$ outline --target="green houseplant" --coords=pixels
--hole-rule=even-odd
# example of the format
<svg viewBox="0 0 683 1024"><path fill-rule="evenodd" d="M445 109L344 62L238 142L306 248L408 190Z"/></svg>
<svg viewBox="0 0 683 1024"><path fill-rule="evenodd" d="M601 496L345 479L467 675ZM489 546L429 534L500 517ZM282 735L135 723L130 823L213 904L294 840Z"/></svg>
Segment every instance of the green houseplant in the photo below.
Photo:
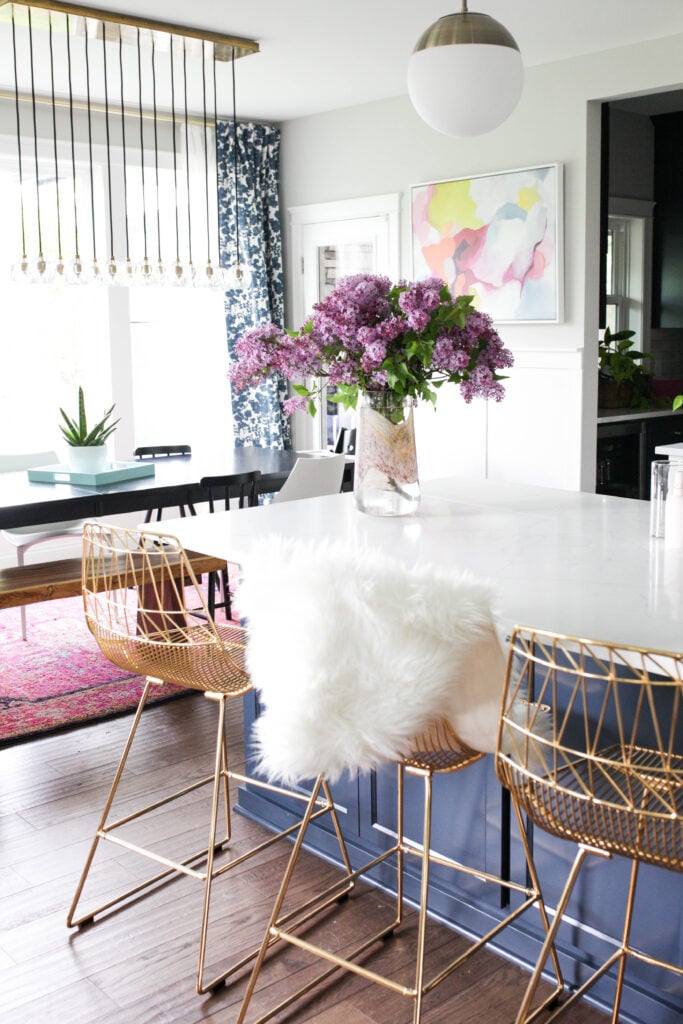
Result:
<svg viewBox="0 0 683 1024"><path fill-rule="evenodd" d="M72 419L60 406L60 412L64 422L60 424L60 429L68 447L69 464L73 472L96 473L101 471L107 466L107 451L106 442L116 428L119 421L110 422L115 406L111 406L99 421L92 426L88 426L83 388L78 388L78 416Z"/></svg>
<svg viewBox="0 0 683 1024"><path fill-rule="evenodd" d="M602 408L611 408L648 407L653 397L653 374L641 364L643 360L651 359L651 355L634 349L632 339L636 333L631 330L623 330L613 333L607 327L599 344L599 386L598 405Z"/></svg>

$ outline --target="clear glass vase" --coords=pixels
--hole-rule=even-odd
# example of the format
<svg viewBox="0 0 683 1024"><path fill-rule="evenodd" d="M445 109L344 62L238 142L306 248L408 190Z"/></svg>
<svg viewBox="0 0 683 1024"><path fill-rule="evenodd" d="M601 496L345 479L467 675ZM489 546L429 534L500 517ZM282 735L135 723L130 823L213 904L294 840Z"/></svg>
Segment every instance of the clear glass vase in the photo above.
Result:
<svg viewBox="0 0 683 1024"><path fill-rule="evenodd" d="M358 434L356 447L354 495L356 507L364 513L381 516L403 516L414 512L418 507L420 496L414 426L414 399L400 398L388 390L364 393L359 399L358 412Z"/></svg>

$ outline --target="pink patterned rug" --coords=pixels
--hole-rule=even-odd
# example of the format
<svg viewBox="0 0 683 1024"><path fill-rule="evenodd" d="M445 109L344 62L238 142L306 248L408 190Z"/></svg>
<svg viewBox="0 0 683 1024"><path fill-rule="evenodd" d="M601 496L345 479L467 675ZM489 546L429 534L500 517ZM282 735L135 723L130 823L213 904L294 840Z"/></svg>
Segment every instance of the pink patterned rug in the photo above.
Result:
<svg viewBox="0 0 683 1024"><path fill-rule="evenodd" d="M18 607L0 611L0 745L63 728L131 711L137 706L143 685L142 679L121 670L104 658L85 624L81 598L75 598L27 606L28 639L22 642L20 630L20 613ZM189 693L179 686L166 685L155 689L149 700L157 702Z"/></svg>

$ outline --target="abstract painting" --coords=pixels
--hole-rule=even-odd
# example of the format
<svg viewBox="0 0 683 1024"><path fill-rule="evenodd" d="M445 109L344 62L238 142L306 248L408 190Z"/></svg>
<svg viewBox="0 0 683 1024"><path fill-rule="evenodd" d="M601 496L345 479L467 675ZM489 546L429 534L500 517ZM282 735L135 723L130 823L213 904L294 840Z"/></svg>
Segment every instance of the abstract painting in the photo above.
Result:
<svg viewBox="0 0 683 1024"><path fill-rule="evenodd" d="M562 225L561 164L552 164L415 186L411 188L413 247L413 278L440 277L447 283L454 295L472 294L476 307L487 313L497 322L559 322L562 318Z"/></svg>

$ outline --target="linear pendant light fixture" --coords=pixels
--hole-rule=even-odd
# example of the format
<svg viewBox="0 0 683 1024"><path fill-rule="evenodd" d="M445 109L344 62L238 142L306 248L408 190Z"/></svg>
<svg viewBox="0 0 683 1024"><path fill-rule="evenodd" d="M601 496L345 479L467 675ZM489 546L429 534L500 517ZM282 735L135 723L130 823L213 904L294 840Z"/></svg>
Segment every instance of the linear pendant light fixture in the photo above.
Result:
<svg viewBox="0 0 683 1024"><path fill-rule="evenodd" d="M66 281L73 283L206 285L223 290L227 284L221 263L219 223L210 216L209 187L209 148L213 141L207 111L206 60L213 70L213 119L217 121L216 66L230 62L232 75L233 129L236 133L234 61L260 50L256 41L56 0L0 0L0 9L9 8L1 21L10 22L21 219L21 256L12 270L15 281L35 282ZM164 146L172 139L175 261L162 256L161 213L166 220L170 211L160 195L160 126L164 121ZM100 269L96 244L102 227L97 230L93 159L95 118L99 136L99 158L105 158L104 175L109 260ZM201 175L190 173L190 124L198 120L188 109L188 85L198 78L196 60L200 52L203 118L193 146L201 139L202 151L193 166L203 159L203 204L199 200ZM150 258L152 218L148 218L148 169L153 155L156 208L156 260ZM193 266L193 241L202 241L194 214L200 210L206 217L206 267ZM27 191L29 165L22 144L30 116L20 116L20 106L30 103L33 192ZM50 174L46 176L48 158L46 154L47 131L39 137L37 107L48 105L51 133ZM158 66L171 85L171 113L160 111L157 84ZM34 37L48 29L49 55L42 69L34 60ZM233 268L242 287L249 283L249 271L240 260L240 241L237 235ZM89 163L89 194L78 188L77 147L80 161ZM73 189L73 223L60 203L61 193ZM49 95L38 94L38 71L49 71ZM93 99L93 63L104 103ZM58 133L57 107L67 105L69 132L62 116ZM20 88L21 69L30 71L29 83ZM145 153L145 136L153 133L153 149ZM81 251L80 244L88 234L91 253ZM74 248L67 259L65 249L72 232ZM82 108L76 138L74 111ZM83 99L75 97L76 77L79 81ZM152 120L150 133L144 132L144 120ZM66 83L56 82L65 67ZM25 7L21 23L14 13ZM79 228L87 225L91 230L80 236ZM174 69L174 52L182 57ZM151 95L146 103L145 90L151 85ZM235 180L235 204L240 198ZM68 101L60 97L68 88ZM87 137L83 138L86 113Z"/></svg>
<svg viewBox="0 0 683 1024"><path fill-rule="evenodd" d="M521 54L513 37L503 25L488 15L468 12L467 0L462 0L462 11L441 18L429 27L418 40L408 65L408 93L417 113L431 127L445 134L455 136L474 136L491 131L503 123L516 107L522 92L524 74Z"/></svg>

